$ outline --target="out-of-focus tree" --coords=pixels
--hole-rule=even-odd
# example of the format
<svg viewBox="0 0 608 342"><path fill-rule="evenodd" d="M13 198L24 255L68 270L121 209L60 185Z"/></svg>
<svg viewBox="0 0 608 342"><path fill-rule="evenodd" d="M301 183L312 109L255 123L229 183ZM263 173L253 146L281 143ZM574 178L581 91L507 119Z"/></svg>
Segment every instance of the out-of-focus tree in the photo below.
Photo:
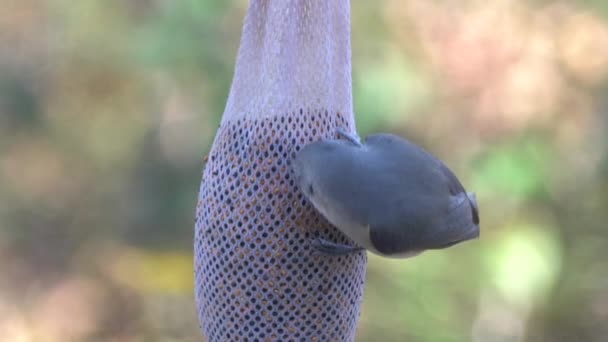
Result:
<svg viewBox="0 0 608 342"><path fill-rule="evenodd" d="M481 240L405 260L389 260L372 257L358 334L360 341L575 341L603 341L608 331L608 237L605 230L608 216L608 4L604 1L471 1L386 0L352 3L353 85L356 118L361 136L374 131L393 131L419 143L445 160L480 200ZM194 0L82 1L0 0L0 271L0 341L124 340L133 341L199 341L193 296L191 251L194 208L204 156L212 140L228 94L246 1Z"/></svg>

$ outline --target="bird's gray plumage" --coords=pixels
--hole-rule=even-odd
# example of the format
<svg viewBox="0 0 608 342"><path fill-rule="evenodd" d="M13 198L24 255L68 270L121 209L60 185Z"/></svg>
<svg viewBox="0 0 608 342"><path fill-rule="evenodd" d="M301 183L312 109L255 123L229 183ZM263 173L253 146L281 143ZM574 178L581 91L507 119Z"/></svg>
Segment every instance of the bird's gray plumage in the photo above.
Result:
<svg viewBox="0 0 608 342"><path fill-rule="evenodd" d="M457 177L439 160L415 144L392 134L376 134L368 137L363 144L359 144L357 139L347 135L348 140L324 140L307 145L296 156L293 166L298 184L306 196L319 211L340 230L366 249L382 255L399 256L420 252L429 249L444 248L479 236L479 218L477 205L474 195L467 193Z"/></svg>

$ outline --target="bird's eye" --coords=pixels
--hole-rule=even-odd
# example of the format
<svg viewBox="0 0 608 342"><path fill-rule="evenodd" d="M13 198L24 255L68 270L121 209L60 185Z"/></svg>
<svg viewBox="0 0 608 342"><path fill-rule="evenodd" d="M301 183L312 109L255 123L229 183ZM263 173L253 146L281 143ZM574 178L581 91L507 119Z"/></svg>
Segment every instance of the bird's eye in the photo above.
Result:
<svg viewBox="0 0 608 342"><path fill-rule="evenodd" d="M308 187L308 191L310 195L313 195L314 193L313 185L311 184L309 184Z"/></svg>

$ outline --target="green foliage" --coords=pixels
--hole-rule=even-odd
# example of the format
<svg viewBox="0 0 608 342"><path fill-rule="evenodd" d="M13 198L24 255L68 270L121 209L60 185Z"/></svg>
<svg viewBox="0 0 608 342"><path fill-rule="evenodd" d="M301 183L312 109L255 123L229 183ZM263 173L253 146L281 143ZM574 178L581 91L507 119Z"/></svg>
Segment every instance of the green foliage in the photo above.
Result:
<svg viewBox="0 0 608 342"><path fill-rule="evenodd" d="M481 239L441 251L432 251L407 260L389 260L371 256L357 341L516 341L604 340L607 335L608 241L605 228L608 217L608 119L604 96L608 70L606 46L608 2L602 0L565 2L540 1L484 2L398 1L352 2L353 84L354 108L360 133L407 130L459 168L466 189L477 192L481 219ZM203 163L223 111L232 76L242 20L247 5L246 1L57 0L53 1L7 1L0 12L0 43L11 48L0 49L0 334L1 341L192 341L199 334L192 288L192 232L194 209ZM562 18L578 17L577 27L562 24Z"/></svg>
<svg viewBox="0 0 608 342"><path fill-rule="evenodd" d="M402 124L412 113L416 107L429 100L431 90L429 82L420 72L415 64L406 60L402 55L395 53L385 61L378 61L366 63L361 63L355 66L353 85L353 93L357 124L363 130L368 131L394 124Z"/></svg>
<svg viewBox="0 0 608 342"><path fill-rule="evenodd" d="M549 183L549 177L554 154L550 150L550 146L538 138L525 138L508 142L501 146L489 149L477 160L473 174L473 188L481 194L492 196L497 193L506 199L524 200L535 197L545 192Z"/></svg>

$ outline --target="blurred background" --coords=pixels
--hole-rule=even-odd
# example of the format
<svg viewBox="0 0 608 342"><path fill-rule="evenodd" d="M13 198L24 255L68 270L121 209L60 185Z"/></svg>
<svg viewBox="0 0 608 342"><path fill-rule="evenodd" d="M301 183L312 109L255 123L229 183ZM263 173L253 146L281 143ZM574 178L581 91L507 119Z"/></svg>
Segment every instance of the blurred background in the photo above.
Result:
<svg viewBox="0 0 608 342"><path fill-rule="evenodd" d="M462 1L386 0L352 2L353 96L359 135L386 130L409 137L447 162L469 190L476 190L481 212L482 239L405 260L386 260L371 256L357 341L606 341L608 327L608 1ZM193 296L192 245L194 211L203 162L220 119L230 85L246 1L163 0L0 0L0 203L0 289L0 341L200 341Z"/></svg>

